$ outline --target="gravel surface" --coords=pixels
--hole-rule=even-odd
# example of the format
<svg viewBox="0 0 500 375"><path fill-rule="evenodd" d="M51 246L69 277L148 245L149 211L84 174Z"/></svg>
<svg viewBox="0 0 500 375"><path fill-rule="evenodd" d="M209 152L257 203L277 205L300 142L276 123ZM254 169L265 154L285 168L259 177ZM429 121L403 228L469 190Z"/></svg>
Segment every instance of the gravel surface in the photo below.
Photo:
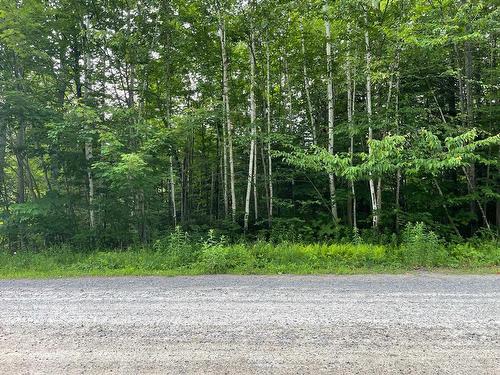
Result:
<svg viewBox="0 0 500 375"><path fill-rule="evenodd" d="M450 276L431 274L395 276L211 276L162 278L158 277L96 278L0 281L0 374L163 374L206 373L344 374L500 374L500 278L496 276Z"/></svg>

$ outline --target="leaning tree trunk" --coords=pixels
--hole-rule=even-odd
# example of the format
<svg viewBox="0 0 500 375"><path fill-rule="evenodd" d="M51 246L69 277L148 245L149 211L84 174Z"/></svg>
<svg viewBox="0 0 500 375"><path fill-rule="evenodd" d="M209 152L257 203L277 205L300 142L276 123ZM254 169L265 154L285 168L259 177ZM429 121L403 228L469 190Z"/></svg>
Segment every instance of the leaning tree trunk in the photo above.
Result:
<svg viewBox="0 0 500 375"><path fill-rule="evenodd" d="M328 6L325 6L326 13L325 18L326 46L327 68L327 83L328 105L328 150L331 155L334 155L334 99L333 76L332 56L331 33L331 28L328 13ZM330 205L332 217L334 222L338 222L338 217L336 197L335 180L334 172L329 173Z"/></svg>
<svg viewBox="0 0 500 375"><path fill-rule="evenodd" d="M249 51L251 70L250 106L251 136L250 146L249 163L246 194L244 220L244 228L245 232L248 230L250 207L251 192L254 175L254 168L256 145L256 113L255 90L255 69L254 46L254 41L253 30L251 33L251 43Z"/></svg>

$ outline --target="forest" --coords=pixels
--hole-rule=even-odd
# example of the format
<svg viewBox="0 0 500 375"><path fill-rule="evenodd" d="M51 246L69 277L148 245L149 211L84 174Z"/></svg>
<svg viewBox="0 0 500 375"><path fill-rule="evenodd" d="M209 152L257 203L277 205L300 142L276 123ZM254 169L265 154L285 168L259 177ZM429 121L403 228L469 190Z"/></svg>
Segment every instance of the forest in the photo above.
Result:
<svg viewBox="0 0 500 375"><path fill-rule="evenodd" d="M500 168L498 35L500 30L499 11L494 1L479 0L0 0L0 245L6 254L68 245L74 251L159 246L163 243L249 243L342 244L396 244L423 236L430 242L463 244L469 241L496 241L500 225ZM497 242L489 247L494 265L500 260Z"/></svg>

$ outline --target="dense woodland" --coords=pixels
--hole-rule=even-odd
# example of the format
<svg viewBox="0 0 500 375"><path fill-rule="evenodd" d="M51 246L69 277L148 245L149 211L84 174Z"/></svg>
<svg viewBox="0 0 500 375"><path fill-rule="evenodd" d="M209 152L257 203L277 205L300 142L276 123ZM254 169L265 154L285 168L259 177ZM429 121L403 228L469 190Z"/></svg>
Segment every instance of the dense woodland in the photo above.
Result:
<svg viewBox="0 0 500 375"><path fill-rule="evenodd" d="M499 50L499 12L493 1L441 0L308 0L0 0L0 239L3 246L12 250L70 243L79 246L121 247L162 238L178 226L193 233L205 233L212 227L228 236L277 240L330 241L356 237L385 238L395 237L408 222L423 222L447 239L467 238L481 232L496 233L500 225Z"/></svg>

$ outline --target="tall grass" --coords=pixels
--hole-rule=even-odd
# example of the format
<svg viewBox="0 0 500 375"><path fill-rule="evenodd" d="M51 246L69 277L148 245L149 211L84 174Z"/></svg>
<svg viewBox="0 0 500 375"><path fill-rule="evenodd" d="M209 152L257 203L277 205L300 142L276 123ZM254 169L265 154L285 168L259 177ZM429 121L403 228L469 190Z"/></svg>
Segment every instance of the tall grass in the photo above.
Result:
<svg viewBox="0 0 500 375"><path fill-rule="evenodd" d="M475 270L479 268L497 273L500 262L500 251L497 241L483 242L479 245L471 243L448 245L441 242L436 235L422 227L414 226L406 229L401 246L389 246L358 243L354 244L312 244L283 242L277 245L265 242L230 244L223 238L216 238L212 233L204 242L193 242L188 235L178 230L168 237L148 248L129 249L125 251L97 251L82 253L68 247L51 248L37 253L27 251L14 254L0 251L0 277L44 277L88 275L154 275L207 274L233 273L240 274L269 274L292 273L304 274L321 273L352 273L405 271L420 268L432 269L437 267Z"/></svg>

